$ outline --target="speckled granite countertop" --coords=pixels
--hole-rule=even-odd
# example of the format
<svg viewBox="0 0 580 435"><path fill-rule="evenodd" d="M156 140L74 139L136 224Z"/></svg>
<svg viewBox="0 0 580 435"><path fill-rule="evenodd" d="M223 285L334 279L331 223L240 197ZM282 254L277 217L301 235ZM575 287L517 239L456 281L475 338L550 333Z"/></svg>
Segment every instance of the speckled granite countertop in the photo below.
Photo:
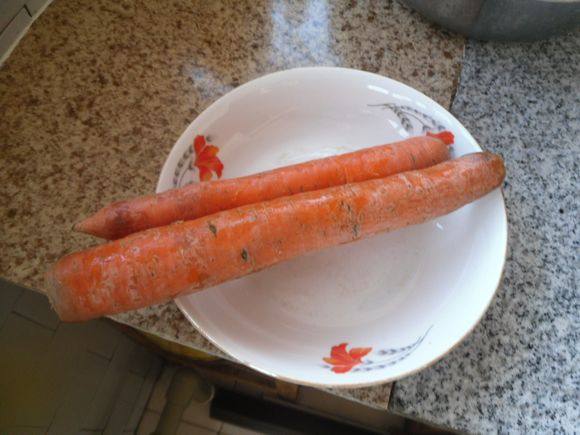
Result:
<svg viewBox="0 0 580 435"><path fill-rule="evenodd" d="M484 433L576 433L580 428L580 255L580 33L534 44L505 44L468 42L460 85L451 110L480 143L504 157L508 173L504 189L509 221L509 252L503 282L483 320L461 345L435 365L413 376L396 383L390 406L392 410L465 431Z"/></svg>
<svg viewBox="0 0 580 435"><path fill-rule="evenodd" d="M438 29L395 2L313 1L289 4L283 1L231 2L76 0L56 0L35 23L0 71L0 197L4 199L0 211L0 277L42 291L45 266L65 253L95 243L92 238L69 231L72 223L112 200L153 191L163 160L185 127L215 99L240 84L272 71L306 65L338 65L376 72L406 82L448 107L457 89L465 40ZM535 418L553 418L565 426L579 412L569 403L579 378L565 377L574 362L579 322L561 313L578 314L577 298L564 303L577 283L573 268L578 241L574 225L577 220L572 173L578 173L572 131L578 132L577 104L572 99L578 85L571 82L573 64L543 57L535 71L525 47L509 48L472 44L454 110L483 143L495 144L506 157L511 174L506 191L510 212L512 249L505 285L485 321L465 344L433 368L397 384L393 410L469 431L484 431L496 427L517 429L518 419L531 426ZM222 354L197 333L172 303L115 317L120 322L211 353ZM391 385L344 391L339 393L376 407L387 407ZM512 128L525 116L533 116L529 131ZM576 39L547 44L560 44L578 53ZM519 55L526 59L523 64L533 75L511 63ZM541 128L558 142L539 142ZM568 388L566 382L577 382L561 393L554 390L556 383ZM513 150L503 149L507 137L518 146ZM535 380L533 385L521 384L518 378ZM506 82L514 87L516 95L510 95ZM564 119L573 129L561 127Z"/></svg>

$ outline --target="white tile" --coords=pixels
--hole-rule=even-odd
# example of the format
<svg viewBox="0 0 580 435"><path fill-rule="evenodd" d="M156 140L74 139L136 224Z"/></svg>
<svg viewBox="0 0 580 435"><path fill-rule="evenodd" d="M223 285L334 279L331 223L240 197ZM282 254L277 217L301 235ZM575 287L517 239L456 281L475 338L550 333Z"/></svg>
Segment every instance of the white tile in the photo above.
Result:
<svg viewBox="0 0 580 435"><path fill-rule="evenodd" d="M43 366L43 358L48 352L52 336L51 331L11 312L7 318L3 328L0 332L0 350L10 349L10 353L3 350L0 359L0 373L2 377L2 386L0 390L0 421L3 425L17 426L28 425L38 427L48 426L57 405L50 402L50 393L38 394L45 386L50 385L51 380L46 378L47 374Z"/></svg>
<svg viewBox="0 0 580 435"><path fill-rule="evenodd" d="M60 398L60 405L50 426L48 433L50 435L56 435L68 433L74 433L83 429L84 414L95 397L98 388L109 366L109 361L97 355L90 353L83 349L73 370L67 374L67 379L69 386L65 396Z"/></svg>
<svg viewBox="0 0 580 435"><path fill-rule="evenodd" d="M164 359L159 356L157 356L157 357L153 362L151 365L147 374L147 377L152 376L157 380L159 377L161 372L164 367Z"/></svg>
<svg viewBox="0 0 580 435"><path fill-rule="evenodd" d="M156 428L160 417L159 413L152 411L146 410L139 424L137 432L138 435L150 435Z"/></svg>
<svg viewBox="0 0 580 435"><path fill-rule="evenodd" d="M137 398L142 385L144 381L142 377L128 371L124 376L122 380L122 386L120 392L118 396L118 400L130 403L134 403Z"/></svg>
<svg viewBox="0 0 580 435"><path fill-rule="evenodd" d="M83 428L104 430L107 421L123 385L123 381L129 370L130 360L130 356L135 345L133 341L123 335L120 340L115 350L115 352L93 402L86 413Z"/></svg>
<svg viewBox="0 0 580 435"><path fill-rule="evenodd" d="M148 402L153 390L153 388L160 374L162 361L159 357L151 367L142 385L131 416L124 429L126 431L135 431Z"/></svg>
<svg viewBox="0 0 580 435"><path fill-rule="evenodd" d="M61 323L53 336L49 349L43 360L43 365L52 375L57 383L62 386L68 386L73 380L70 374L78 371L82 372L86 372L90 375L96 365L101 365L106 369L109 362L104 358L94 354L88 353L84 345L87 328L87 324L73 324ZM66 388L62 393L66 394Z"/></svg>
<svg viewBox="0 0 580 435"><path fill-rule="evenodd" d="M132 339L123 334L122 334L116 347L112 359L112 363L123 369L128 371L130 369L131 363L130 359L134 349L137 345Z"/></svg>
<svg viewBox="0 0 580 435"><path fill-rule="evenodd" d="M100 357L86 353L82 343L82 334L85 325L79 324L68 324L61 329L62 323L53 336L46 351L42 354L41 363L37 368L36 374L40 377L36 386L38 392L43 394L37 394L46 410L50 410L51 421L53 420L59 406L65 401L68 391L76 385L77 381L73 373L85 374L91 378L95 377L95 367L101 365L104 370L108 362ZM38 328L46 329L39 326Z"/></svg>
<svg viewBox="0 0 580 435"><path fill-rule="evenodd" d="M90 428L103 431L114 406L118 391L120 374L110 370L106 375L93 400L84 415L83 426L85 428Z"/></svg>
<svg viewBox="0 0 580 435"><path fill-rule="evenodd" d="M51 307L46 296L42 294L29 290L25 290L21 295L14 307L13 311L48 328L55 330L59 323L58 317Z"/></svg>
<svg viewBox="0 0 580 435"><path fill-rule="evenodd" d="M20 287L1 279L0 280L0 330L8 315L12 310L17 300L20 296L24 290L24 289Z"/></svg>
<svg viewBox="0 0 580 435"><path fill-rule="evenodd" d="M262 433L230 424L228 423L224 423L219 433L221 435L261 435Z"/></svg>
<svg viewBox="0 0 580 435"><path fill-rule="evenodd" d="M78 323L60 323L58 328L59 332L62 328L62 332L69 342L82 345L84 348L105 358L112 359L117 349L122 350L129 345L127 352L132 352L134 344L131 339L104 320L93 320L93 321ZM128 354L124 356L128 359ZM120 355L124 354L121 350Z"/></svg>
<svg viewBox="0 0 580 435"><path fill-rule="evenodd" d="M63 352L65 352L71 348L86 350L86 346L87 336L90 332L92 328L92 322L74 323L63 323L65 322L59 324L55 333L52 346L56 346Z"/></svg>
<svg viewBox="0 0 580 435"><path fill-rule="evenodd" d="M182 421L179 426L177 430L176 435L215 435L219 432L212 430L198 426L189 424L189 423Z"/></svg>
<svg viewBox="0 0 580 435"><path fill-rule="evenodd" d="M97 320L90 322L91 328L87 334L86 345L89 350L106 358L111 359L120 341L124 334L118 330L111 324L107 321L103 320Z"/></svg>
<svg viewBox="0 0 580 435"><path fill-rule="evenodd" d="M82 379L82 381L99 386L109 366L109 361L101 356L89 352L83 349L81 350L75 370L78 371L79 375Z"/></svg>
<svg viewBox="0 0 580 435"><path fill-rule="evenodd" d="M39 324L43 319L38 317L39 311L30 311L26 299L20 299L20 311L35 318L34 322L17 313L10 313L6 318L4 328L0 329L0 384L0 433L4 434L4 430L10 425L11 430L5 433L48 433L52 434L101 433L108 420L111 433L122 433L129 418L132 414L138 394L146 380L139 375L129 372L134 344L121 333L123 343L118 344L111 360L101 356L104 352L89 352L87 344L95 330L107 331L101 328L94 328L95 321L78 324L61 324L53 331ZM101 426L86 426L83 421L90 412L92 403L99 411L98 416L103 422ZM160 370L159 361L155 360L148 383L150 392ZM15 299L22 291L10 289L11 299ZM120 394L127 401L112 407ZM148 392L141 402L141 412L149 396ZM101 392L100 401L101 407L95 404L98 392ZM8 291L3 294L3 300L7 300ZM33 298L33 303L39 302L38 298ZM3 354L1 349L11 349ZM112 384L113 388L101 388ZM134 418L138 421L141 413ZM107 333L101 336L102 342Z"/></svg>
<svg viewBox="0 0 580 435"><path fill-rule="evenodd" d="M163 409L165 405L166 401L166 393L170 383L178 367L171 365L165 366L161 375L159 379L156 383L147 406L147 409L153 410L160 413Z"/></svg>
<svg viewBox="0 0 580 435"><path fill-rule="evenodd" d="M130 371L144 377L147 373L151 365L156 358L158 358L153 352L141 345L137 345L135 348L131 357L132 365L131 363Z"/></svg>
<svg viewBox="0 0 580 435"><path fill-rule="evenodd" d="M186 422L212 430L219 431L222 425L221 421L210 418L209 414L211 403L209 402L204 404L192 403L187 407L182 416L182 420Z"/></svg>
<svg viewBox="0 0 580 435"><path fill-rule="evenodd" d="M106 426L103 435L116 435L121 433L126 425L131 415L132 411L134 407L134 403L129 403L119 400L115 404Z"/></svg>
<svg viewBox="0 0 580 435"><path fill-rule="evenodd" d="M123 429L124 433L136 432L140 421L146 409L142 407L137 404L135 404L131 414Z"/></svg>

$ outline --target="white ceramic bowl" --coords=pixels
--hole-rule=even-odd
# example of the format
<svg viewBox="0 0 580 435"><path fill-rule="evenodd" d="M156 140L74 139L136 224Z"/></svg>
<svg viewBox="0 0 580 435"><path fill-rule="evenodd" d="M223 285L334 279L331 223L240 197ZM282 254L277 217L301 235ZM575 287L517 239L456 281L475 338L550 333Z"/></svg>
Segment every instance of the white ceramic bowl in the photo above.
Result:
<svg viewBox="0 0 580 435"><path fill-rule="evenodd" d="M294 259L258 273L201 292L176 299L177 305L202 334L235 359L266 374L296 383L320 386L362 386L395 380L428 366L448 352L474 328L489 304L499 283L506 255L507 223L502 195L499 189L455 212L427 223ZM218 156L224 164L223 177L236 177L290 164L402 139L428 131L451 130L455 135L454 155L458 156L481 149L472 137L450 113L421 93L396 81L371 73L339 68L301 68L270 74L239 87L214 103L192 122L174 146L163 168L157 188L158 192L199 179L192 143L196 135L203 135L219 149Z"/></svg>

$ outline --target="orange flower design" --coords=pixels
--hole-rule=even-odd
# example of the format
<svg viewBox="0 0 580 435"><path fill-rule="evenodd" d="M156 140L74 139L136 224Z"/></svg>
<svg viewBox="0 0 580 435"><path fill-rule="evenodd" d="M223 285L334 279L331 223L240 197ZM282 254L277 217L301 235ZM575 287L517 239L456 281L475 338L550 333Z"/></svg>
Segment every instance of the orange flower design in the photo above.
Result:
<svg viewBox="0 0 580 435"><path fill-rule="evenodd" d="M217 156L219 148L206 142L206 138L202 135L197 135L194 140L193 146L196 156L193 166L197 167L199 170L200 181L209 181L212 177L212 173L216 174L217 178L221 178L224 165Z"/></svg>
<svg viewBox="0 0 580 435"><path fill-rule="evenodd" d="M349 371L354 367L362 363L362 358L370 352L372 351L372 347L360 348L353 348L347 352L346 348L349 343L343 343L332 347L330 357L322 358L325 362L333 366L331 370L335 373L345 373Z"/></svg>

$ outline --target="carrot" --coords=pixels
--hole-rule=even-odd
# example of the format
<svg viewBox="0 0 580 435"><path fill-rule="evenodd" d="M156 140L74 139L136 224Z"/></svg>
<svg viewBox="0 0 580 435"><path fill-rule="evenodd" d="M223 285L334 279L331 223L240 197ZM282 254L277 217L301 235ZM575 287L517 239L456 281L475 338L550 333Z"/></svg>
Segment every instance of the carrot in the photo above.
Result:
<svg viewBox="0 0 580 435"><path fill-rule="evenodd" d="M219 180L193 184L156 195L149 195L110 204L76 225L76 230L108 239L117 239L132 233L182 220L190 220L220 211L302 192L315 190L348 183L383 177L408 170L419 169L436 164L449 158L449 151L447 146L453 142L453 135L448 131L439 134L413 138L388 145L373 147L345 154L280 168L274 170L240 178Z"/></svg>
<svg viewBox="0 0 580 435"><path fill-rule="evenodd" d="M353 241L378 233L420 223L452 211L484 195L501 184L506 172L501 157L490 153L475 153L428 168L395 175L385 178L344 185L280 198L225 211L193 220L152 229L66 256L60 260L49 273L49 296L62 321L77 321L144 307L246 275L302 254Z"/></svg>

